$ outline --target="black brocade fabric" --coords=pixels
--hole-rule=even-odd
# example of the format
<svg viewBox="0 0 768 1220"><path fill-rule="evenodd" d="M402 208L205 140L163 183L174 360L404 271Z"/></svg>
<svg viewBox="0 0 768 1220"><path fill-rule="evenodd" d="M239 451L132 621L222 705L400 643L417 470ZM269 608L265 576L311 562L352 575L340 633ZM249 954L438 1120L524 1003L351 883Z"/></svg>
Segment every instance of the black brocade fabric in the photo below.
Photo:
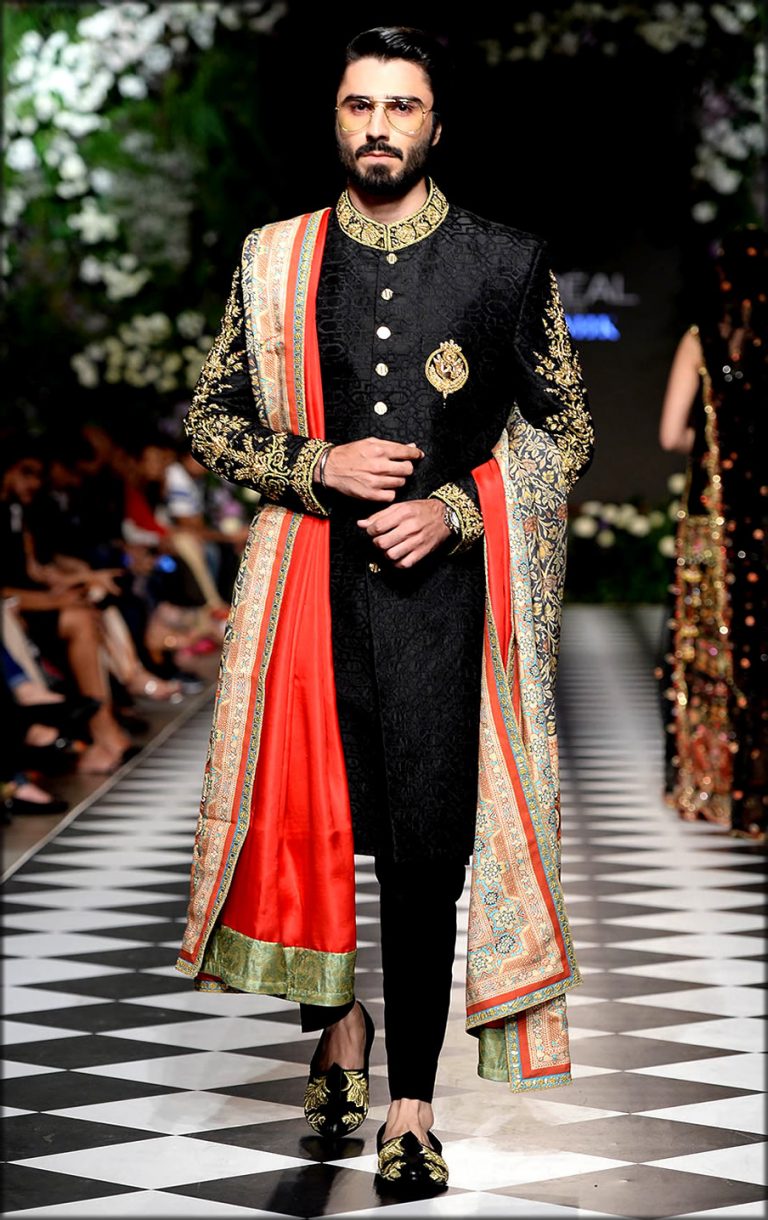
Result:
<svg viewBox="0 0 768 1220"><path fill-rule="evenodd" d="M327 439L338 445L371 436L418 444L426 454L396 499L423 499L446 483L456 483L477 504L472 469L489 458L516 401L529 422L550 432L562 450L569 484L589 465L592 434L578 371L574 367L543 244L533 236L491 223L453 206L429 237L397 251L396 260L349 238L331 213L319 281L316 309ZM355 522L385 505L356 500L314 487L331 519L330 586L335 681L357 852L401 861L440 858L466 861L472 850L476 806L480 687L485 588L482 540L454 555L448 542L411 569L395 569ZM247 371L241 339L238 354L228 365L226 386L194 403L186 424L195 450L196 420L205 419L206 439L221 425L230 451L239 444L245 412L259 447L271 441L248 399ZM464 387L444 398L425 376L427 358L449 339L460 345L470 370ZM234 466L227 452L212 458L210 445L196 447L200 460L230 478ZM295 509L295 495L264 493ZM382 325L392 332L386 338L376 335ZM304 442L292 437L290 454Z"/></svg>

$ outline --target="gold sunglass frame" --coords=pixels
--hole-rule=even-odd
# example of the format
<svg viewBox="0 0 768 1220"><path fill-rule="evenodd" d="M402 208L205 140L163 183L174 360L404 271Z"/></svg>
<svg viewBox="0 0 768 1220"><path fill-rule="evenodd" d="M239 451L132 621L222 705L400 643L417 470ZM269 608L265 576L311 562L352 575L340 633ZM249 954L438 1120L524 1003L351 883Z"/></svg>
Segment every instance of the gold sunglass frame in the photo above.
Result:
<svg viewBox="0 0 768 1220"><path fill-rule="evenodd" d="M357 127L351 128L345 127L340 118L341 105L335 106L336 119L340 130L346 134L357 134L367 126L374 114L377 106L382 106L390 127L400 134L414 136L420 133L429 114L434 113L432 108L427 109L419 99L409 97L407 98L395 96L382 97L377 98L360 95L344 100L355 100L364 101L372 105L373 109L366 117L366 121ZM386 103L395 103L399 101L406 101L417 104L421 111L421 121L418 128L412 131L403 130L394 122L387 107Z"/></svg>

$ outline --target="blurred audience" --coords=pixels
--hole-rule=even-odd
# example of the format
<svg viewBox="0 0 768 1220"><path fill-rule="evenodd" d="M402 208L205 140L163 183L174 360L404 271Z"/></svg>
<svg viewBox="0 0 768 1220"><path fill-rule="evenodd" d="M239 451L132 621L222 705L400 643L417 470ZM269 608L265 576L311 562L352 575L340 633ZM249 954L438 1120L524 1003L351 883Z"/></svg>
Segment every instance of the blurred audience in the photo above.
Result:
<svg viewBox="0 0 768 1220"><path fill-rule="evenodd" d="M67 806L46 791L46 782L69 769L88 774L110 775L137 751L130 736L147 726L135 713L135 699L176 702L203 687L199 677L184 668L185 660L220 648L231 588L247 530L242 505L224 486L209 492L212 478L181 448L161 432L123 441L90 424L78 433L49 438L46 444L18 435L5 436L0 454L0 628L0 695L12 730L5 734L0 752L0 796L6 823L17 813L57 813Z"/></svg>

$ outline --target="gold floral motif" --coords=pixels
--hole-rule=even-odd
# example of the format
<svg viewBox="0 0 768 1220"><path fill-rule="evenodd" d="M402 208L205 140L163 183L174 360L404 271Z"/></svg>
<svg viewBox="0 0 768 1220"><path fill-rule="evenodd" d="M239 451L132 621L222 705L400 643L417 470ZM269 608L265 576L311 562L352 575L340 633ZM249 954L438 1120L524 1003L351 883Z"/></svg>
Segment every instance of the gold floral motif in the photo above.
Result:
<svg viewBox="0 0 768 1220"><path fill-rule="evenodd" d="M283 431L255 430L253 420L226 408L220 397L232 388L232 378L238 375L247 376L247 363L242 334L242 309L240 295L240 267L235 272L220 330L205 361L185 423L194 453L204 465L229 481L252 486L269 500L279 502L290 489L294 492L306 510L326 517L330 513L314 495L312 477L315 463L329 442L316 438L292 438L301 445L293 460L289 452L289 434ZM261 404L255 400L257 412Z"/></svg>
<svg viewBox="0 0 768 1220"><path fill-rule="evenodd" d="M449 1174L448 1167L443 1157L433 1150L422 1145L421 1154L429 1169L429 1175L432 1180L437 1183L446 1184L448 1180Z"/></svg>
<svg viewBox="0 0 768 1220"><path fill-rule="evenodd" d="M352 1070L342 1070L346 1081L343 1090L347 1095L349 1103L367 1110L369 1102L369 1092L368 1083L363 1072Z"/></svg>
<svg viewBox="0 0 768 1220"><path fill-rule="evenodd" d="M330 1095L327 1083L327 1075L324 1074L316 1077L310 1077L306 1087L304 1099L304 1105L305 1111L315 1110L324 1105L328 1102ZM320 1116L321 1120L324 1121L324 1116Z"/></svg>
<svg viewBox="0 0 768 1220"><path fill-rule="evenodd" d="M544 328L549 344L547 355L533 353L538 362L535 372L549 383L546 388L547 392L556 396L565 406L558 412L545 418L544 427L553 437L561 454L563 474L569 490L577 480L580 472L589 461L594 442L594 434L586 397L579 358L572 346L556 278L550 270L551 294L545 309Z"/></svg>
<svg viewBox="0 0 768 1220"><path fill-rule="evenodd" d="M378 1171L381 1177L387 1180L399 1180L406 1162L403 1145L403 1137L399 1137L386 1142L382 1147L378 1157Z"/></svg>
<svg viewBox="0 0 768 1220"><path fill-rule="evenodd" d="M452 548L449 553L461 553L467 550L483 535L484 529L482 515L472 500L463 489L454 483L450 482L443 485L430 494L429 498L434 498L438 499L455 511L459 519L461 530L461 536L459 540Z"/></svg>
<svg viewBox="0 0 768 1220"><path fill-rule="evenodd" d="M347 191L343 193L337 204L336 213L342 231L353 240L370 248L388 252L403 249L427 238L442 224L449 210L448 201L434 182L430 182L429 194L425 203L415 214L402 220L386 224L373 220L362 213L353 205Z"/></svg>

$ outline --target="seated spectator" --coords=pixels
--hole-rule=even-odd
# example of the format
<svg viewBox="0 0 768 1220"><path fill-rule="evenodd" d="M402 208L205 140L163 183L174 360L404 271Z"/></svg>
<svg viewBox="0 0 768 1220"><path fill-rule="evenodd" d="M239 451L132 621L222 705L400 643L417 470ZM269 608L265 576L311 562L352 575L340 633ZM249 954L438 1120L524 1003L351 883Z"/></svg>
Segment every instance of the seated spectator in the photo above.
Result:
<svg viewBox="0 0 768 1220"><path fill-rule="evenodd" d="M156 666L168 652L192 653L219 650L223 637L223 625L229 611L216 587L207 565L201 539L188 529L177 527L165 506L165 476L176 455L172 443L160 433L152 437L142 437L130 448L132 467L126 482L123 534L133 568L147 574L146 589L154 607L147 630L146 645Z"/></svg>
<svg viewBox="0 0 768 1220"><path fill-rule="evenodd" d="M235 504L235 512L224 513L218 512L223 519L217 524L210 521L212 515L223 508L222 497L209 505L206 494L209 474L189 451L185 440L180 444L176 460L167 469L165 479L165 506L169 517L178 530L190 533L203 544L205 557L212 575L221 593L223 584L227 599L231 596L237 562L248 537L249 525L243 521L241 509Z"/></svg>
<svg viewBox="0 0 768 1220"><path fill-rule="evenodd" d="M119 677L132 691L167 698L179 695L179 685L163 684L142 666L116 608L121 592L116 583L120 569L92 569L79 557L46 552L46 521L35 517L34 504L42 489L45 470L43 454L36 444L24 438L5 447L0 464L0 536L3 544L2 579L3 595L15 597L29 634L43 655L71 679L81 694L100 703L89 723L93 740L82 757L78 768L87 773L108 774L121 765L130 752L130 740L113 715L112 697L105 659L109 658Z"/></svg>

